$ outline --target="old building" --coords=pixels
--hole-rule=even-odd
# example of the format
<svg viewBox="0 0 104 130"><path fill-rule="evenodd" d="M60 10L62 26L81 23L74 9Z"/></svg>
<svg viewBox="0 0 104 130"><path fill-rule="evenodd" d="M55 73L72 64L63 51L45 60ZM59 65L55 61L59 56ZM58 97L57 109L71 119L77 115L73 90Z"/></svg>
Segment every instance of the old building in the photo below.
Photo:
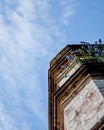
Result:
<svg viewBox="0 0 104 130"><path fill-rule="evenodd" d="M49 76L49 91L48 89L49 95L49 130L104 130L104 63L102 62L87 62L82 64L76 60L78 57L78 55L73 54L73 50L75 53L76 49L81 47L81 45L68 45L62 50L57 55L50 63Z"/></svg>

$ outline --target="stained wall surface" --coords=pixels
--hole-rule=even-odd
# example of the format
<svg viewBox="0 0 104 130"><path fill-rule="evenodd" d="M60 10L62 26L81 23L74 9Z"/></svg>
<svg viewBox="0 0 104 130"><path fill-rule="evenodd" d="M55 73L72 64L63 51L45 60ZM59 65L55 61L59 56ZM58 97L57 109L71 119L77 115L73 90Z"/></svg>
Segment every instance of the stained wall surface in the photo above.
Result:
<svg viewBox="0 0 104 130"><path fill-rule="evenodd" d="M100 121L100 120L104 115L104 79L99 79L95 78L85 82L88 82L85 84L84 85L82 90L74 97L72 101L68 102L68 103L64 108L64 130L90 130L96 123Z"/></svg>

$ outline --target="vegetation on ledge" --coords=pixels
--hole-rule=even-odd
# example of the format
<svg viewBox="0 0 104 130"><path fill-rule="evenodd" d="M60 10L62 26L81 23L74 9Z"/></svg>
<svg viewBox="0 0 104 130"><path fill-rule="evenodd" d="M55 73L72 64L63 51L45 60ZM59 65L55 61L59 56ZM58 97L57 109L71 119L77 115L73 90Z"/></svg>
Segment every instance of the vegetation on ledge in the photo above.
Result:
<svg viewBox="0 0 104 130"><path fill-rule="evenodd" d="M102 39L99 39L99 43L95 42L95 44L91 44L86 42L81 42L81 47L76 49L77 50L72 51L72 55L67 56L66 58L69 60L74 60L76 59L72 56L76 55L77 57L76 61L80 62L81 63L104 63L104 45L101 40Z"/></svg>

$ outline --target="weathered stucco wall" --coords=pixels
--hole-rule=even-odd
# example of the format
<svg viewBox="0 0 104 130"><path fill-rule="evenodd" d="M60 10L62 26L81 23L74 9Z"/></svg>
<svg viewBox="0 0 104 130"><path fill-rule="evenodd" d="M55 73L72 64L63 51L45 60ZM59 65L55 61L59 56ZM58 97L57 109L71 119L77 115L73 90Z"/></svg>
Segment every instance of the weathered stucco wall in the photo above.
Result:
<svg viewBox="0 0 104 130"><path fill-rule="evenodd" d="M62 72L62 75L67 75L62 77L64 78L61 78L57 84L57 85L59 88L62 87L63 84L73 75L76 71L77 70L80 68L81 64L74 64L76 65L72 66L73 67L66 72L68 73L64 74ZM68 70L68 66L67 68ZM70 65L69 67L70 68Z"/></svg>
<svg viewBox="0 0 104 130"><path fill-rule="evenodd" d="M79 93L74 97L72 101L67 104L64 109L64 130L90 130L96 123L100 121L100 120L104 115L104 97L103 99L104 93L104 79L98 79L97 78L87 81L87 83ZM100 92L101 90L102 94Z"/></svg>

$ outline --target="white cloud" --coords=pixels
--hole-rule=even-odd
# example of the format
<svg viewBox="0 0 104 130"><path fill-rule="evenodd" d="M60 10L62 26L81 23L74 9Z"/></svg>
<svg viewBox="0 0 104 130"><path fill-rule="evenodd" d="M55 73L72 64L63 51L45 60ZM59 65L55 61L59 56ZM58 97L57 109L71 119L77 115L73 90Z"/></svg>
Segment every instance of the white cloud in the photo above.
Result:
<svg viewBox="0 0 104 130"><path fill-rule="evenodd" d="M44 93L47 94L44 90L44 86L41 86L44 77L40 75L48 75L42 72L48 70L46 63L48 64L50 58L53 54L55 48L61 47L60 43L62 42L65 37L62 30L60 29L54 16L50 16L51 12L50 13L52 6L54 9L54 5L52 5L46 0L40 0L36 1L32 0L24 0L12 1L4 0L4 3L0 2L0 41L0 90L2 93L0 97L1 106L0 113L0 129L7 130L30 130L35 128L36 123L31 125L31 121L35 122L36 119L41 121L41 123L45 125L47 118L46 104L43 103L44 99ZM60 19L65 18L65 21L70 18L71 15L73 15L73 9L71 13L70 7L65 5L60 15ZM60 21L61 25L67 22ZM70 13L67 12L70 11ZM58 44L55 43L58 42ZM56 3L59 4L61 3ZM61 6L62 7L63 3ZM27 125L28 122L28 127Z"/></svg>
<svg viewBox="0 0 104 130"><path fill-rule="evenodd" d="M67 1L69 0L64 0L62 1L60 0L60 4L63 8L64 7L62 11L61 17L60 22L61 20L61 24L68 25L70 22L70 18L74 15L76 10L75 5L76 7L75 0L71 0Z"/></svg>

